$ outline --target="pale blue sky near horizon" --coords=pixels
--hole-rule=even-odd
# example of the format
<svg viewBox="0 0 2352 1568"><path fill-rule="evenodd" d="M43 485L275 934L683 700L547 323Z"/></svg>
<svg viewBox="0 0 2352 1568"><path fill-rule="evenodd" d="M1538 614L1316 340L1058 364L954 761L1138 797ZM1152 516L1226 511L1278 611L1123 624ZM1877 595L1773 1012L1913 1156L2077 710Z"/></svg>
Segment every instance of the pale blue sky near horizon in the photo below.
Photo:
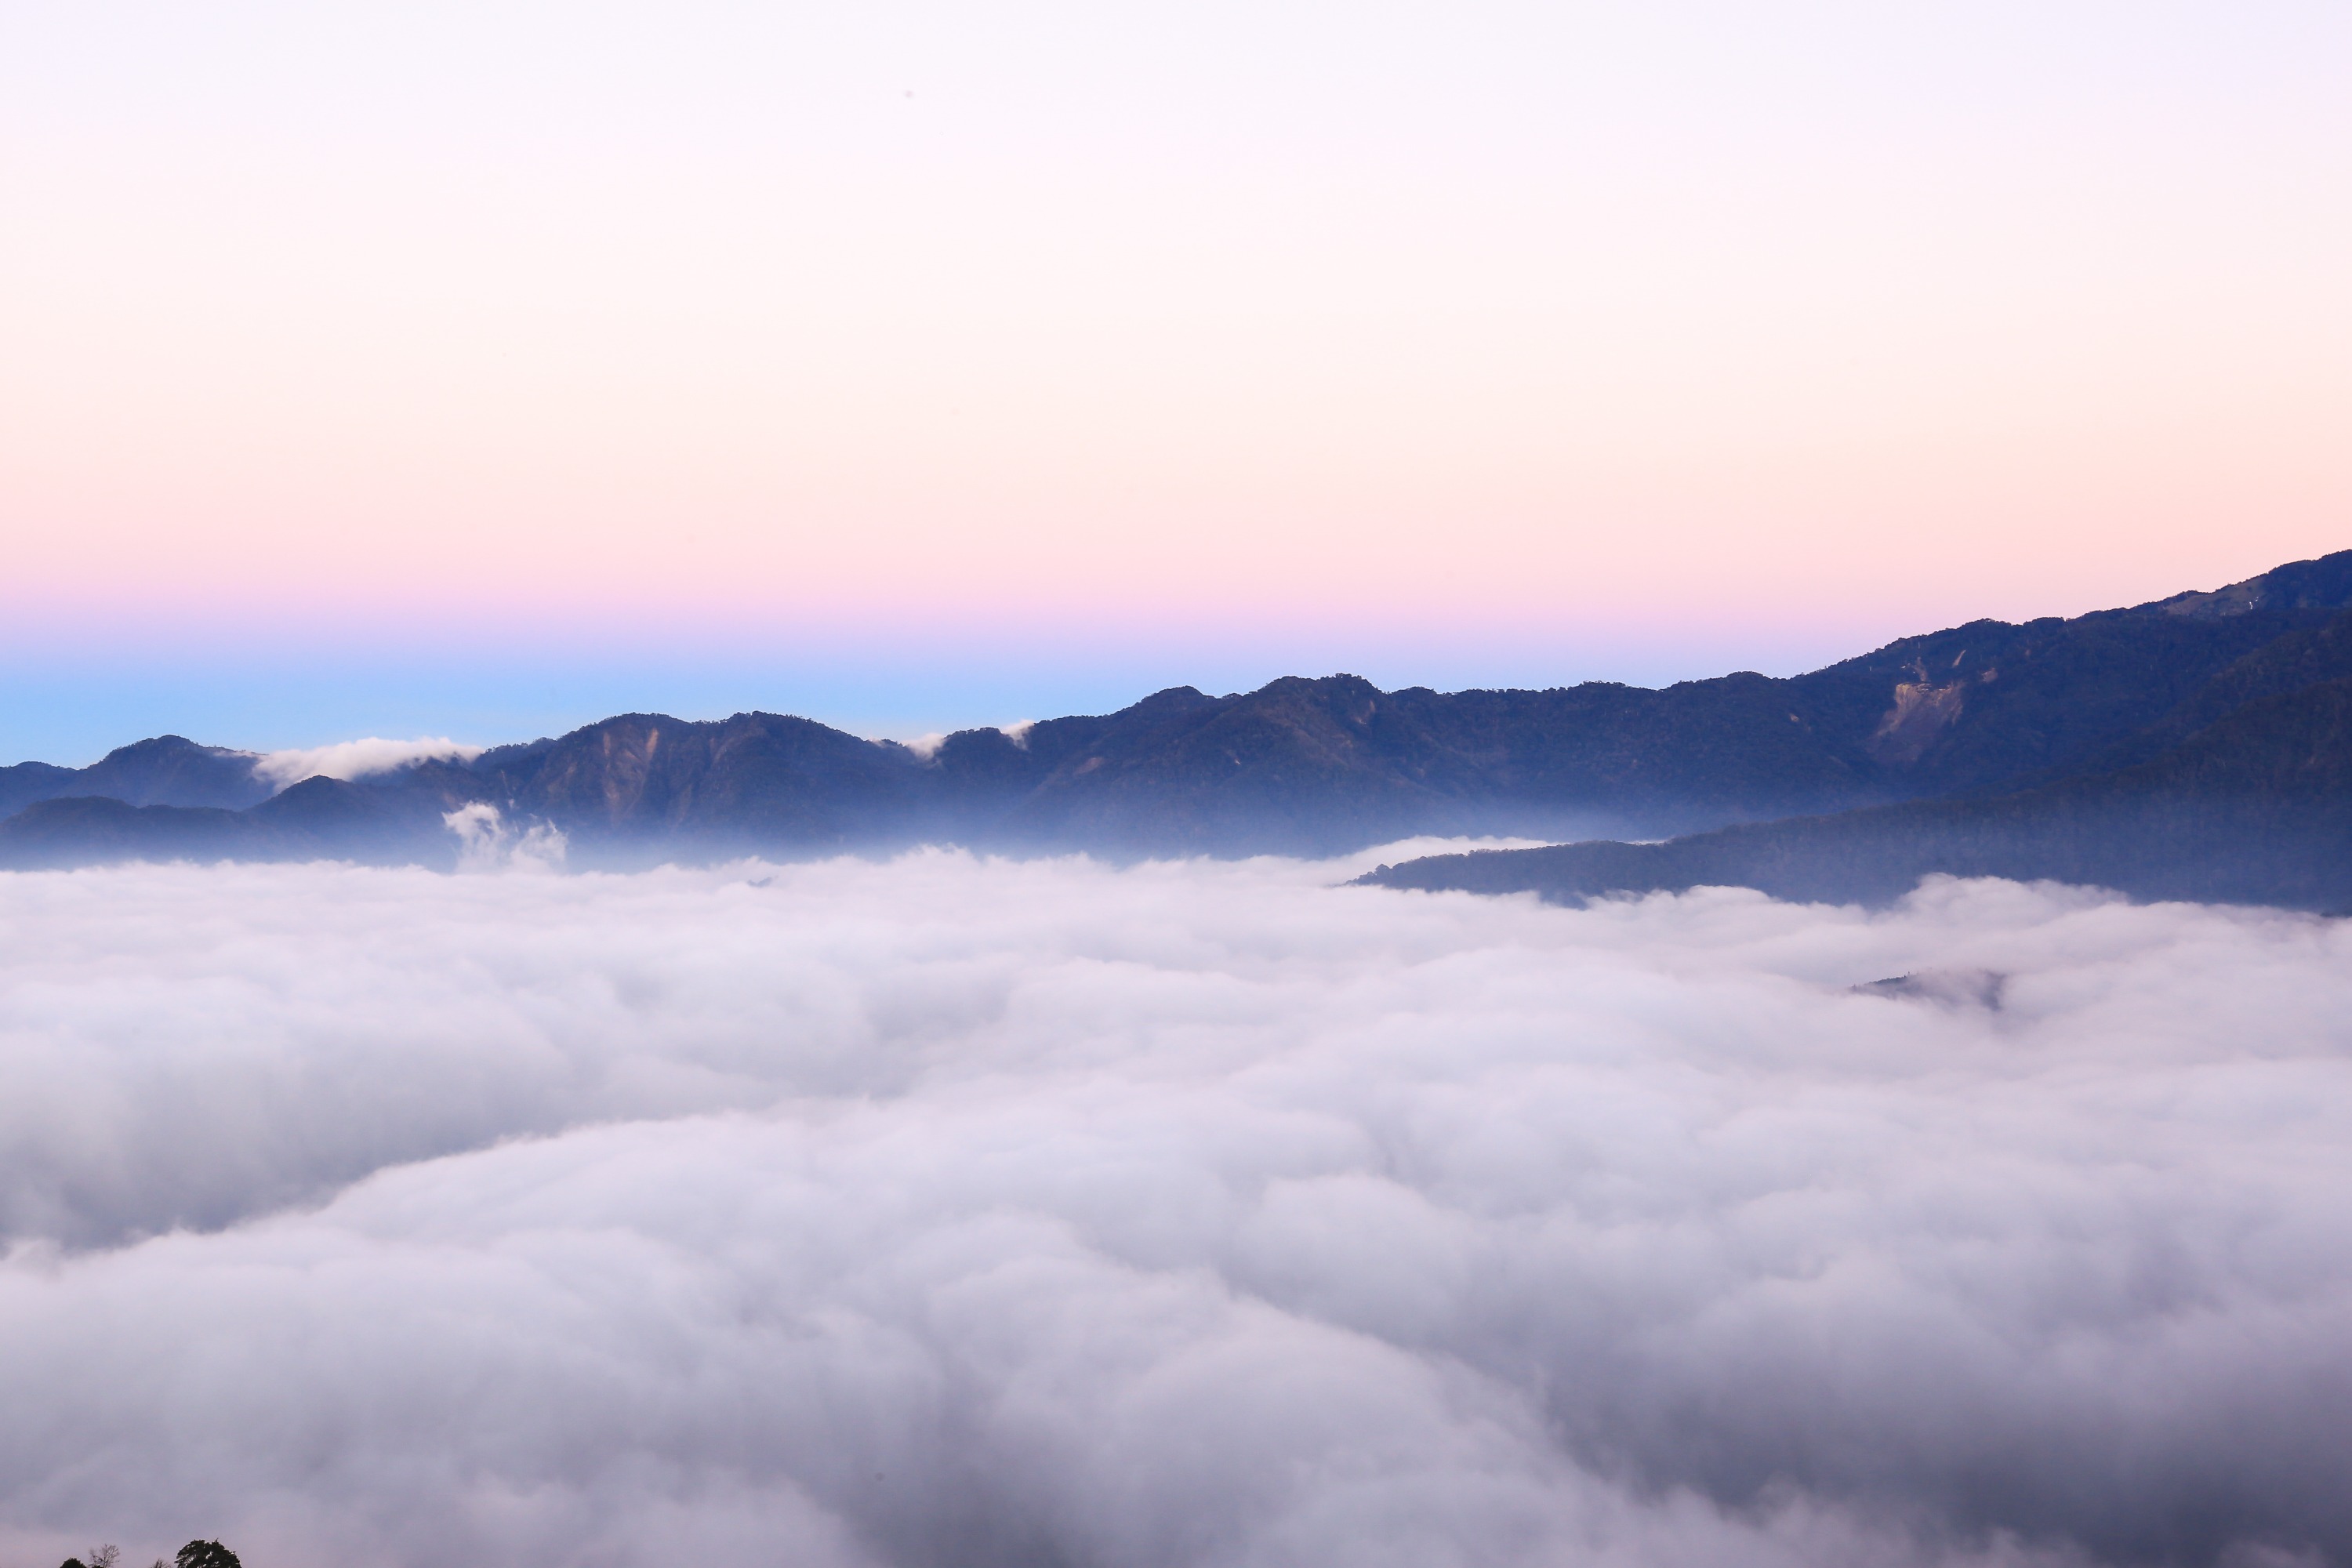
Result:
<svg viewBox="0 0 2352 1568"><path fill-rule="evenodd" d="M1073 649L1023 658L945 647L895 655L870 648L720 657L656 649L620 658L583 653L539 660L503 651L474 662L461 655L337 657L296 646L271 658L65 661L47 667L19 658L0 666L0 763L34 760L80 766L125 743L164 732L252 751L314 745L366 735L439 736L488 745L556 734L622 711L659 711L691 720L755 710L799 714L867 737L907 739L938 731L1119 709L1156 690L1184 685L1216 693L1252 689L1284 675L1359 674L1384 688L1550 687L1599 679L1656 686L1748 668L1786 675L1864 649L1741 648L1730 640L1680 647L1634 645L1554 658L1423 647L1299 648L1292 658L1256 648L1223 649L1204 645L1182 650Z"/></svg>
<svg viewBox="0 0 2352 1568"><path fill-rule="evenodd" d="M1187 685L1213 693L1251 689L1286 675L1359 674L1384 689L1545 688L1601 679L1654 687L1744 670L1790 676L1978 616L1910 625L1898 609L1863 610L1846 619L1765 637L1751 624L1634 631L1564 626L1548 647L1424 629L1384 634L1318 626L1227 628L1136 644L1068 637L979 647L952 631L922 642L900 634L782 650L642 642L634 647L553 647L530 656L440 626L408 648L313 635L271 647L194 647L166 660L101 652L92 642L0 660L0 764L32 760L82 766L123 743L171 732L205 743L260 751L319 745L365 736L443 736L485 746L557 734L617 713L651 710L701 721L751 710L799 714L863 736L894 739L1043 718L1112 711L1161 689ZM2142 602L2135 594L2052 609L2074 616ZM2170 591L2220 587L2217 581L2179 583Z"/></svg>

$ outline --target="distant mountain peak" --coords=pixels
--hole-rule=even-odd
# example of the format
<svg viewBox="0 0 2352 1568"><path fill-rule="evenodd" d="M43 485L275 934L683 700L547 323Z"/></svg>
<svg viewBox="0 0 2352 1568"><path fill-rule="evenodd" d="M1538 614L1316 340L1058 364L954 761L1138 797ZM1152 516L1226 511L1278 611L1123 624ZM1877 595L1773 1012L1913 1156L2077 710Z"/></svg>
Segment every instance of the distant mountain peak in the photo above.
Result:
<svg viewBox="0 0 2352 1568"><path fill-rule="evenodd" d="M2246 580L2207 592L2186 592L2137 607L2195 619L2214 619L2238 616L2266 608L2341 608L2352 606L2352 549L2309 560L2284 564Z"/></svg>

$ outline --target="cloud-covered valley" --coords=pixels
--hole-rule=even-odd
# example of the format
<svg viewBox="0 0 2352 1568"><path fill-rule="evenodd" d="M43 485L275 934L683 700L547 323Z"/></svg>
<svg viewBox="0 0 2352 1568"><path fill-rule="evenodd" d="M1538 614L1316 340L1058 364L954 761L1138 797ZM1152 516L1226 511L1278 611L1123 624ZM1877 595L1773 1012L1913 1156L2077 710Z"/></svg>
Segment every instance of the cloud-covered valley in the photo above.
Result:
<svg viewBox="0 0 2352 1568"><path fill-rule="evenodd" d="M1883 913L1794 906L1722 889L1591 908L1335 886L1353 867L1273 860L1111 867L924 852L898 859L577 877L299 867L147 868L0 877L0 1563L36 1564L106 1538L140 1562L195 1534L227 1539L254 1568L471 1563L962 1565L2212 1563L2239 1568L2351 1560L2352 939L2347 922L1948 880Z"/></svg>

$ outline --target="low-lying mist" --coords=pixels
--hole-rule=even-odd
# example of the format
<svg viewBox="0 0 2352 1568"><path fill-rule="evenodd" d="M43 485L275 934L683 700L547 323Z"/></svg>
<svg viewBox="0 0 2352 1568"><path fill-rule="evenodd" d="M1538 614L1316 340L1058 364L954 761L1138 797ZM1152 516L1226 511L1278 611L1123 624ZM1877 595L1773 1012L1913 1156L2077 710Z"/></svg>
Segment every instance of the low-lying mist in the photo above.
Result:
<svg viewBox="0 0 2352 1568"><path fill-rule="evenodd" d="M140 1563L196 1534L228 1541L253 1568L718 1563L963 1568L1512 1564L2318 1563L2352 1554L2352 931L2344 921L1943 880L1874 915L1716 889L1579 909L1333 885L1395 848L1344 864L997 862L958 854L604 877L289 867L150 868L0 877L0 1563L36 1565L105 1538Z"/></svg>

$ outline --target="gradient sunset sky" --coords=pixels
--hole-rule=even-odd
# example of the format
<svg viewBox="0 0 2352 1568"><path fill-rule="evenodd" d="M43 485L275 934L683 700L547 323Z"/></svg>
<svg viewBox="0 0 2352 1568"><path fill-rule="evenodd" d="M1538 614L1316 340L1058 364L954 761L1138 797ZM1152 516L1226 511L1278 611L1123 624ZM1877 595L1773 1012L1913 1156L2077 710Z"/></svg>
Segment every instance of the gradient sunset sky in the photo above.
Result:
<svg viewBox="0 0 2352 1568"><path fill-rule="evenodd" d="M1542 685L1809 668L1918 629L2128 604L2352 543L2352 7L2231 5L0 5L0 753L73 763L158 731L265 748L383 732L510 740L641 707L706 718L761 706L887 735L1114 707L1162 685L1241 689L1279 674L1352 670L1389 686Z"/></svg>

